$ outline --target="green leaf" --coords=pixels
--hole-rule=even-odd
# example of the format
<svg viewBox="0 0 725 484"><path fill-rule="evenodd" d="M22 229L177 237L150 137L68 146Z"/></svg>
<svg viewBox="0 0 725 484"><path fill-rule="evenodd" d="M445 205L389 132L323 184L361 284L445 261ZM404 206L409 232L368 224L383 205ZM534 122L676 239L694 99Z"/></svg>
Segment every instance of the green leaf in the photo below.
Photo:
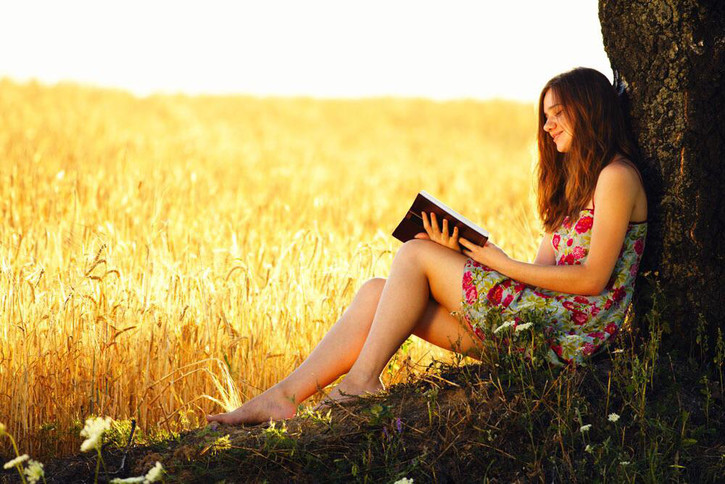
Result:
<svg viewBox="0 0 725 484"><path fill-rule="evenodd" d="M693 445L697 443L697 440L692 438L686 438L681 441L682 446L684 447L688 447Z"/></svg>

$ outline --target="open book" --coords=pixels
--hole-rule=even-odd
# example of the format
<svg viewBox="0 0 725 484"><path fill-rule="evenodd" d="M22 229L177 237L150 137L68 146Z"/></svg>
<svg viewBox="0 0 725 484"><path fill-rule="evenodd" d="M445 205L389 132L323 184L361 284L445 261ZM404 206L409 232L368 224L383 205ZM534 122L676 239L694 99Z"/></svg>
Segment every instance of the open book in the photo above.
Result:
<svg viewBox="0 0 725 484"><path fill-rule="evenodd" d="M403 242L413 239L415 235L425 231L421 212L435 213L440 229L444 218L448 219L449 236L452 232L454 227L458 226L459 238L464 238L482 247L490 237L488 232L453 210L425 191L421 191L416 197L412 205L401 222L393 232L394 237Z"/></svg>

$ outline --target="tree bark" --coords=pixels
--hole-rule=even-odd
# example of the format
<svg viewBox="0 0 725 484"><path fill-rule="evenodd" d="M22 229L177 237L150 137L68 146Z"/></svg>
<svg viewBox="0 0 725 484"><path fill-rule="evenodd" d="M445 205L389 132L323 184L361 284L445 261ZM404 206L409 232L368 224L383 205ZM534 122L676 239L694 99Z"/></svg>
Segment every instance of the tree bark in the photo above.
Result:
<svg viewBox="0 0 725 484"><path fill-rule="evenodd" d="M725 0L647 0L625 1L599 0L599 13L605 48L615 74L615 82L623 94L631 128L640 149L640 164L649 198L649 230L641 274L650 271L660 294L660 303L665 302L661 319L669 328L664 337L672 346L691 352L698 341L698 324L708 335L709 347L703 348L702 333L699 339L700 354L712 353L717 332L725 320L725 214L723 210L723 193L725 189ZM637 297L635 301L635 314L642 315L652 311L653 297ZM648 282L639 278L638 290L644 289ZM647 318L636 317L636 321L647 326Z"/></svg>

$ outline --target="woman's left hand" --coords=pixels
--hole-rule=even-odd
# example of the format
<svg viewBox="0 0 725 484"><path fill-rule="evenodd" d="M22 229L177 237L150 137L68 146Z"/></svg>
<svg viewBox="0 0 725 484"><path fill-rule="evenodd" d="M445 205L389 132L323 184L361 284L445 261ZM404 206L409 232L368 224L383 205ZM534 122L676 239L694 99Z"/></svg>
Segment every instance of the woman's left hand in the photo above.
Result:
<svg viewBox="0 0 725 484"><path fill-rule="evenodd" d="M473 243L464 238L459 238L459 243L463 248L462 253L472 259L495 270L499 270L509 258L505 252L493 243L487 240L484 246L480 246Z"/></svg>
<svg viewBox="0 0 725 484"><path fill-rule="evenodd" d="M458 227L454 226L453 230L449 235L449 229L448 220L443 218L441 229L439 227L436 215L432 211L430 214L430 221L426 212L422 212L421 215L423 222L425 233L416 234L415 239L425 239L433 241L453 250L460 251L461 248L458 242Z"/></svg>

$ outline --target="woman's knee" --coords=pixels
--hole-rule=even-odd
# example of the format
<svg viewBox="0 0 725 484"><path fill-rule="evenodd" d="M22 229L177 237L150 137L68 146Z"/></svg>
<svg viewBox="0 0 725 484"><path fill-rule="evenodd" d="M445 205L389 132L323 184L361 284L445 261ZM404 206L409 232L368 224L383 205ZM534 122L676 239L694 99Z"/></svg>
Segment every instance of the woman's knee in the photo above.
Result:
<svg viewBox="0 0 725 484"><path fill-rule="evenodd" d="M373 278L366 281L360 288L358 292L362 297L379 299L386 282L386 278Z"/></svg>
<svg viewBox="0 0 725 484"><path fill-rule="evenodd" d="M396 254L394 262L418 268L424 273L428 273L430 268L435 266L440 257L448 252L453 252L443 246L429 240L421 239L414 239L404 243L400 248Z"/></svg>
<svg viewBox="0 0 725 484"><path fill-rule="evenodd" d="M433 249L436 244L428 240L422 239L413 239L404 243L398 250L394 259L403 260L419 260L423 254Z"/></svg>

